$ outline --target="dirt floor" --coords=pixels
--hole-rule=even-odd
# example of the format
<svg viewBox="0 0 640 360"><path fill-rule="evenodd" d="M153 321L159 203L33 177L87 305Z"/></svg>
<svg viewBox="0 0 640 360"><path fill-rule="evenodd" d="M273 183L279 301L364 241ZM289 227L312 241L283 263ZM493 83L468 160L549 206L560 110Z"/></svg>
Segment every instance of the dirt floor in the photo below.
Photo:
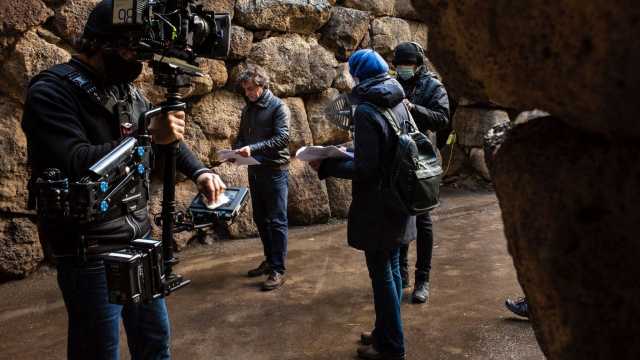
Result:
<svg viewBox="0 0 640 360"><path fill-rule="evenodd" d="M172 352L175 359L273 360L280 359L354 359L360 332L372 328L373 308L370 285L362 253L346 247L346 224L335 224L292 229L290 235L287 282L282 289L267 293L259 291L260 279L248 279L245 272L260 262L262 251L259 239L220 242L213 245L195 247L180 255L182 260L178 271L193 281L191 285L170 296L168 300L172 325ZM511 316L503 306L505 297L521 294L512 263L507 251L498 207L494 194L445 191L442 206L434 215L435 244L431 286L433 296L427 305L410 304L406 295L402 310L408 359L543 359L529 323ZM28 279L0 285L0 359L61 359L65 357L66 335L66 314L53 271L41 271ZM122 345L123 358L129 358Z"/></svg>

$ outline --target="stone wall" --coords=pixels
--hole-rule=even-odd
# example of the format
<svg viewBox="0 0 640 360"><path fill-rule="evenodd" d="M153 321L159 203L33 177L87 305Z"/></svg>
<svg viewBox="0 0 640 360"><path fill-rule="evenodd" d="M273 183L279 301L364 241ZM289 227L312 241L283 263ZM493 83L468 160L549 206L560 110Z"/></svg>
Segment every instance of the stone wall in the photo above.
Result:
<svg viewBox="0 0 640 360"><path fill-rule="evenodd" d="M203 0L206 9L232 13L233 19L231 55L227 61L204 60L202 66L205 77L197 79L189 95L192 106L189 112L186 140L205 163L211 164L216 150L229 147L235 138L244 101L234 90L234 78L246 63L256 63L264 66L272 77L274 93L283 98L292 111L291 151L305 144L335 144L349 141L349 134L335 129L323 116L324 105L340 91L348 91L353 85L345 63L351 53L359 48L373 47L390 60L391 50L399 41L418 41L427 49L428 30L408 0L286 0L282 1L222 0ZM52 65L69 59L73 51L71 44L81 33L88 14L98 0L2 0L0 4L0 121L0 154L0 278L24 277L34 270L43 258L32 213L26 209L26 142L19 125L26 86L31 77ZM319 180L307 165L294 161L290 169L290 219L292 226L324 222L330 217L345 217L348 209L350 184L343 181L333 181L328 184ZM255 235L257 231L251 220L251 206L247 206L235 224L217 231L209 236L234 238ZM245 170L226 165L217 170L229 185L248 186ZM152 85L153 76L146 67L137 82L151 101L159 102L163 93ZM183 206L187 204L195 188L181 177L177 191L178 203ZM186 246L191 239L191 234L180 234L177 240L179 249ZM153 208L157 212L161 190L156 188Z"/></svg>

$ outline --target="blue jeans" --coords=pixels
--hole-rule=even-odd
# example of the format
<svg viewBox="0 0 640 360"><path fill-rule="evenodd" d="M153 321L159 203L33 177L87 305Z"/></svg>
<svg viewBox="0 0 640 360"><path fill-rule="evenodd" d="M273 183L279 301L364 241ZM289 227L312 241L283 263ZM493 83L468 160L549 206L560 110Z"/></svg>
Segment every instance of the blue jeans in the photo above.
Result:
<svg viewBox="0 0 640 360"><path fill-rule="evenodd" d="M288 188L288 171L252 166L248 170L254 221L258 229L263 246L265 259L274 271L285 273L285 261L287 253L288 223L287 210Z"/></svg>
<svg viewBox="0 0 640 360"><path fill-rule="evenodd" d="M372 283L376 318L373 332L374 346L378 351L389 354L405 354L404 339L400 309L402 297L402 282L400 274L399 261L399 249L371 252L365 251L366 262Z"/></svg>
<svg viewBox="0 0 640 360"><path fill-rule="evenodd" d="M114 360L119 358L119 344L120 320L122 316L127 336L127 340L132 360L145 359L170 359L170 325L165 301L163 297L148 304L117 305L109 303L105 270L102 262L94 262L80 266L70 261L61 261L58 265L58 283L63 295L68 315L68 359L95 359Z"/></svg>

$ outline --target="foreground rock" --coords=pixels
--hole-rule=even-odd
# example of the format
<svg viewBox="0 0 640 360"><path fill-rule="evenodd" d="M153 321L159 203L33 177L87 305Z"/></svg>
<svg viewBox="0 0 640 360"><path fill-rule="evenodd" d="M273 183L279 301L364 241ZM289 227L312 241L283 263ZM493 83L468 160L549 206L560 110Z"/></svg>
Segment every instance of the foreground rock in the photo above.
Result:
<svg viewBox="0 0 640 360"><path fill-rule="evenodd" d="M640 173L636 156L640 150L639 142L610 142L599 136L582 132L549 118L543 118L515 127L496 154L494 180L502 211L506 234L520 281L530 302L536 333L545 354L551 359L583 359L587 358L636 359L640 354L635 323L629 321L630 315L640 313L636 264L640 248L637 240L637 225L640 221L640 212L634 210L639 202L638 181Z"/></svg>
<svg viewBox="0 0 640 360"><path fill-rule="evenodd" d="M637 20L640 16L640 7L630 0L613 3L589 0L581 2L558 1L541 6L533 1L498 3L478 0L461 2L427 0L412 0L416 9L421 9L421 13L432 31L434 40L429 53L448 84L458 95L480 100L491 100L499 104L518 109L543 109L575 127L608 135L625 137L640 136L637 115L640 111L640 102L636 101L636 94L640 93L640 67L629 65L640 60L640 47L636 46L640 33Z"/></svg>
<svg viewBox="0 0 640 360"><path fill-rule="evenodd" d="M335 89L331 88L319 94L311 96L307 99L306 104L307 111L309 122L309 126L313 136L313 143L317 145L330 145L341 144L350 141L350 135L347 131L340 129L334 125L326 118L325 111L325 107L340 93Z"/></svg>

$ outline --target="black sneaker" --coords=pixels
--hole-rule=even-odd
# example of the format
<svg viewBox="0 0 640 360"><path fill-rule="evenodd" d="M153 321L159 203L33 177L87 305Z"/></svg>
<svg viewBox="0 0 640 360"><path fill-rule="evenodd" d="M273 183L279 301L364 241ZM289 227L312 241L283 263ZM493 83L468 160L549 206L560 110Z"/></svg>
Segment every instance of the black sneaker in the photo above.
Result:
<svg viewBox="0 0 640 360"><path fill-rule="evenodd" d="M360 343L363 345L372 345L373 343L373 336L372 332L363 332L362 334L361 332Z"/></svg>
<svg viewBox="0 0 640 360"><path fill-rule="evenodd" d="M405 360L405 354L389 354L380 352L371 345L365 346L360 346L357 350L358 357L362 359L373 360Z"/></svg>
<svg viewBox="0 0 640 360"><path fill-rule="evenodd" d="M285 279L284 274L282 274L276 271L271 271L271 272L268 277L265 281L262 287L263 292L264 291L268 291L276 289L280 287L285 283Z"/></svg>
<svg viewBox="0 0 640 360"><path fill-rule="evenodd" d="M271 270L271 268L268 262L267 261L263 261L258 267L249 271L248 272L248 276L251 277L256 277L270 274Z"/></svg>
<svg viewBox="0 0 640 360"><path fill-rule="evenodd" d="M417 282L414 287L414 289L412 295L412 302L415 303L425 303L428 301L430 294L429 289L430 287L429 282Z"/></svg>
<svg viewBox="0 0 640 360"><path fill-rule="evenodd" d="M515 314L522 317L529 318L529 310L527 298L523 297L516 300L506 299L505 304L506 308Z"/></svg>

